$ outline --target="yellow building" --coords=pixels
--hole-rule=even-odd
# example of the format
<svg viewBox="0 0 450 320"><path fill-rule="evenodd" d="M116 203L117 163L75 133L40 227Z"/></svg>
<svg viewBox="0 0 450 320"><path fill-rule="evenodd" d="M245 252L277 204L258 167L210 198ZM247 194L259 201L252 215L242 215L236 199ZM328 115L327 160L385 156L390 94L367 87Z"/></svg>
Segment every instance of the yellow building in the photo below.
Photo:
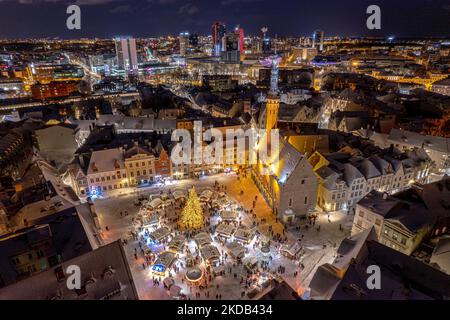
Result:
<svg viewBox="0 0 450 320"><path fill-rule="evenodd" d="M421 77L407 77L400 75L384 75L377 71L373 71L372 74L373 77L379 80L384 80L396 82L401 83L412 83L425 86L426 90L431 91L433 84L438 81L445 79L449 75L445 74L435 74L429 73L427 78Z"/></svg>
<svg viewBox="0 0 450 320"><path fill-rule="evenodd" d="M194 128L194 121L190 120L177 120L176 124L176 128L179 129L193 130Z"/></svg>
<svg viewBox="0 0 450 320"><path fill-rule="evenodd" d="M278 113L280 105L280 99L279 95L275 94L269 94L267 98L266 108L265 123L265 129L267 130L267 134L269 135L271 130L277 127L278 117Z"/></svg>
<svg viewBox="0 0 450 320"><path fill-rule="evenodd" d="M147 150L139 146L135 146L125 152L124 158L125 166L130 186L134 186L149 183L154 181L155 173L155 157L152 153Z"/></svg>

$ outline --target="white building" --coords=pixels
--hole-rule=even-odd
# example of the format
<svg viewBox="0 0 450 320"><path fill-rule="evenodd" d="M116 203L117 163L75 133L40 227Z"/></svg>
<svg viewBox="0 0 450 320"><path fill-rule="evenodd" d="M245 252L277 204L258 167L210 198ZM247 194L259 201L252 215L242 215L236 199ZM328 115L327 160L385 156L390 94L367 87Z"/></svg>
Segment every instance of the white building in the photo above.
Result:
<svg viewBox="0 0 450 320"><path fill-rule="evenodd" d="M376 145L382 148L387 148L392 145L401 151L409 151L416 148L423 149L434 163L434 170L443 174L450 174L450 138L447 138L435 136L426 136L418 133L397 129L392 129L389 135L378 134L373 134L370 138Z"/></svg>
<svg viewBox="0 0 450 320"><path fill-rule="evenodd" d="M319 207L326 211L346 210L352 208L365 196L373 190L381 192L394 193L406 190L414 183L418 182L423 183L427 182L430 171L431 161L427 155L419 150L403 153L396 153L394 152L383 154L383 158L378 154L367 159L347 156L340 153L330 155L327 157L322 156L319 152L315 152L309 159L319 180L319 183L317 203Z"/></svg>
<svg viewBox="0 0 450 320"><path fill-rule="evenodd" d="M374 190L365 196L356 206L356 210L351 232L352 235L357 234L374 226L378 239L380 239L382 226L385 216L396 206L401 202L386 193L382 193Z"/></svg>
<svg viewBox="0 0 450 320"><path fill-rule="evenodd" d="M383 244L405 254L409 255L415 250L432 228L433 220L428 208L422 203L416 203L399 199L399 198L375 191L372 191L357 204L355 215L352 228L352 235L357 234L362 231L374 227L377 234L378 241Z"/></svg>
<svg viewBox="0 0 450 320"><path fill-rule="evenodd" d="M101 194L108 191L126 187L128 187L128 182L127 173L124 160L124 154L122 148L115 148L113 149L101 150L92 152L92 154L87 172L87 179L89 190L91 194Z"/></svg>
<svg viewBox="0 0 450 320"><path fill-rule="evenodd" d="M136 40L132 38L115 38L115 44L117 63L118 68L125 70L129 74L131 73L137 75L138 73L138 62L136 46Z"/></svg>

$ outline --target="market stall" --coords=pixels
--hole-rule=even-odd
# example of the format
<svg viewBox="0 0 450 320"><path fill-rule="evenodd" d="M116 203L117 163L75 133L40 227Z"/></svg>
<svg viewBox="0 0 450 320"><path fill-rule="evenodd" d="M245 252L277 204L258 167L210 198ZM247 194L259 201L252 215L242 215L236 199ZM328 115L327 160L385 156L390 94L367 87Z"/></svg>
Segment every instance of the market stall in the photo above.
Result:
<svg viewBox="0 0 450 320"><path fill-rule="evenodd" d="M205 190L201 193L199 199L200 197L200 201L206 202L210 201L212 196L213 196L213 192L211 190L207 189Z"/></svg>
<svg viewBox="0 0 450 320"><path fill-rule="evenodd" d="M245 255L246 251L246 248L237 242L236 241L234 242L228 243L226 247L230 256L236 259L243 259Z"/></svg>
<svg viewBox="0 0 450 320"><path fill-rule="evenodd" d="M162 226L149 234L150 239L157 243L160 243L170 235L171 233L170 229L166 226Z"/></svg>
<svg viewBox="0 0 450 320"><path fill-rule="evenodd" d="M200 251L204 260L210 265L216 265L217 261L218 263L220 259L220 252L214 245L208 244L204 246L203 246Z"/></svg>
<svg viewBox="0 0 450 320"><path fill-rule="evenodd" d="M152 267L152 272L157 275L161 276L165 276L167 271L168 270L169 270L175 261L176 259L176 254L172 252L166 251L160 254Z"/></svg>
<svg viewBox="0 0 450 320"><path fill-rule="evenodd" d="M296 259L301 250L301 246L298 242L295 243L291 245L283 245L280 249L280 253L285 256L291 259Z"/></svg>
<svg viewBox="0 0 450 320"><path fill-rule="evenodd" d="M225 211L221 211L220 216L223 221L236 221L238 217L238 213L236 211L232 210L223 210Z"/></svg>
<svg viewBox="0 0 450 320"><path fill-rule="evenodd" d="M205 232L201 232L194 236L194 240L198 247L201 248L206 245L211 244L212 240L209 234Z"/></svg>
<svg viewBox="0 0 450 320"><path fill-rule="evenodd" d="M180 190L177 190L172 193L173 197L176 201L186 199L186 194L185 192Z"/></svg>
<svg viewBox="0 0 450 320"><path fill-rule="evenodd" d="M218 236L228 239L232 236L235 229L233 225L224 223L220 223L216 228L216 232Z"/></svg>
<svg viewBox="0 0 450 320"><path fill-rule="evenodd" d="M186 240L185 236L181 235L178 235L174 237L173 238L168 244L169 250L175 252L180 253L183 251L184 245L184 244Z"/></svg>
<svg viewBox="0 0 450 320"><path fill-rule="evenodd" d="M154 214L149 214L151 215L145 215L141 217L141 221L143 226L155 226L159 224L159 216L158 216Z"/></svg>
<svg viewBox="0 0 450 320"><path fill-rule="evenodd" d="M242 225L238 227L234 233L234 237L236 240L246 244L248 244L253 240L255 236L255 232L251 229Z"/></svg>
<svg viewBox="0 0 450 320"><path fill-rule="evenodd" d="M163 204L164 203L162 199L161 201L161 198L155 198L151 200L148 204L148 206L149 208L154 210L155 209L160 208Z"/></svg>

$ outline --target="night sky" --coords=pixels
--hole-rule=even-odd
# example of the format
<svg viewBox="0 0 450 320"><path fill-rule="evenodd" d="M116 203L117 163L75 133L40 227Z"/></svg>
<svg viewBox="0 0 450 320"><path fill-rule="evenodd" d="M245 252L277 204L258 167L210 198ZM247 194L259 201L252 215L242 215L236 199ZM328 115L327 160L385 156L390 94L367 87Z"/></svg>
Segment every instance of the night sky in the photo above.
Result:
<svg viewBox="0 0 450 320"><path fill-rule="evenodd" d="M257 34L262 26L268 26L270 35L291 36L310 35L314 29L323 29L326 35L357 36L381 36L394 35L398 37L441 37L450 35L450 0L281 0L98 0L0 0L0 38L58 37L63 38L97 37L108 38L120 35L128 35L138 37L147 37L171 34L177 34L182 31L196 32L200 34L210 34L212 21L224 21L229 29L240 23L246 33ZM71 31L66 28L66 9L69 4L79 4L82 11L82 30ZM366 28L366 8L372 4L378 4L382 10L382 31L371 31Z"/></svg>

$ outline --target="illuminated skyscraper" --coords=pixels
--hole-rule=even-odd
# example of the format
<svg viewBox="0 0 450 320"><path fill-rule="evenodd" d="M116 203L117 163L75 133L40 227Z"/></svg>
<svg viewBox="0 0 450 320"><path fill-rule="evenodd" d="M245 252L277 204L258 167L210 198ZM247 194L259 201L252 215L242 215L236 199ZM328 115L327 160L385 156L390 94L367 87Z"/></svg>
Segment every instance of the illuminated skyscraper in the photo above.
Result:
<svg viewBox="0 0 450 320"><path fill-rule="evenodd" d="M312 39L312 46L313 48L317 48L319 51L323 51L324 33L322 30L318 30L314 31Z"/></svg>
<svg viewBox="0 0 450 320"><path fill-rule="evenodd" d="M187 32L182 32L181 34L180 32L179 39L180 55L183 56L187 55L186 54L186 51L189 44L189 33Z"/></svg>
<svg viewBox="0 0 450 320"><path fill-rule="evenodd" d="M189 36L189 46L195 48L198 46L199 42L199 38L197 33L191 33Z"/></svg>
<svg viewBox="0 0 450 320"><path fill-rule="evenodd" d="M270 38L266 37L262 39L262 52L266 54L270 53L271 52L272 42Z"/></svg>
<svg viewBox="0 0 450 320"><path fill-rule="evenodd" d="M227 62L238 63L240 62L240 57L239 38L239 34L235 33L227 33L223 38L221 57L222 60Z"/></svg>
<svg viewBox="0 0 450 320"><path fill-rule="evenodd" d="M115 41L117 64L118 68L125 70L126 74L130 74L131 73L137 75L138 73L138 62L136 46L136 40L132 38L116 38Z"/></svg>
<svg viewBox="0 0 450 320"><path fill-rule="evenodd" d="M244 29L242 28L238 25L235 29L235 33L238 35L239 39L239 50L242 54L244 51Z"/></svg>
<svg viewBox="0 0 450 320"><path fill-rule="evenodd" d="M225 25L221 22L215 22L212 26L212 30L213 50L213 54L218 57L220 56L220 52L224 50L223 45L222 46L224 35L225 37L226 29Z"/></svg>

